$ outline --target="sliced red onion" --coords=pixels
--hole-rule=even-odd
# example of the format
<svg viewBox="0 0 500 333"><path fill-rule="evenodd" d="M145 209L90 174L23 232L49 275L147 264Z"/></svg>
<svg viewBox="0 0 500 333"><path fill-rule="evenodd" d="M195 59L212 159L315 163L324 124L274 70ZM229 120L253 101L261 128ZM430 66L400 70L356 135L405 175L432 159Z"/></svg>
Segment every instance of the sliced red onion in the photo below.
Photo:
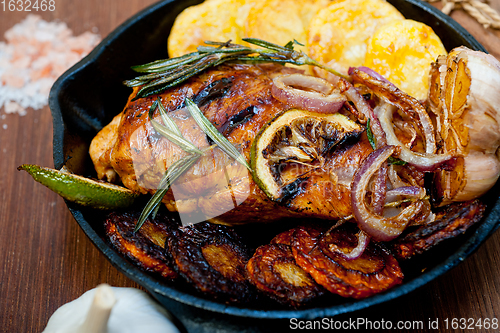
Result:
<svg viewBox="0 0 500 333"><path fill-rule="evenodd" d="M380 114L378 114L381 125L385 133L388 144L400 147L400 151L399 158L404 161L414 166L421 171L433 171L439 168L448 168L455 164L455 158L449 154L444 154L422 153L414 152L407 148L397 137L393 129L392 120L393 115L390 107L381 108Z"/></svg>
<svg viewBox="0 0 500 333"><path fill-rule="evenodd" d="M296 108L325 113L337 113L346 101L346 97L339 92L333 85L324 79L301 74L289 74L279 76L273 79L273 83L271 92L274 98L292 107Z"/></svg>
<svg viewBox="0 0 500 333"><path fill-rule="evenodd" d="M372 202L373 210L376 214L381 215L383 214L384 204L386 200L387 185L388 173L388 167L387 162L384 162L376 173L374 182L373 183L372 198Z"/></svg>
<svg viewBox="0 0 500 333"><path fill-rule="evenodd" d="M364 232L362 230L358 230L360 231L356 234L357 240L358 238L357 246L354 248L349 252L345 252L345 251L334 244L330 244L329 246L329 250L340 254L346 259L349 260L353 260L358 258L361 256L368 245L370 240L369 236Z"/></svg>
<svg viewBox="0 0 500 333"><path fill-rule="evenodd" d="M392 202L397 200L397 197L403 196L409 198L418 199L422 199L425 197L426 193L425 189L421 187L417 186L402 186L404 187L400 187L387 191L386 196L386 197L387 202Z"/></svg>
<svg viewBox="0 0 500 333"><path fill-rule="evenodd" d="M392 186L392 188L396 188L406 186L408 185L408 183L402 180L398 174L396 170L394 165L390 165L388 171L388 177L390 182Z"/></svg>
<svg viewBox="0 0 500 333"><path fill-rule="evenodd" d="M389 241L395 238L402 233L413 217L417 215L423 208L423 203L420 199L415 201L401 211L397 216L391 217L384 217L369 210L365 200L368 186L371 178L392 154L396 151L396 147L392 146L385 146L369 154L362 163L354 177L351 189L351 202L354 216L360 228L376 241Z"/></svg>
<svg viewBox="0 0 500 333"><path fill-rule="evenodd" d="M364 66L361 66L357 67L350 67L348 72L349 76L353 74L355 69L364 72L380 81L384 82L391 85L395 87L395 85L380 74L372 69L368 67Z"/></svg>
<svg viewBox="0 0 500 333"><path fill-rule="evenodd" d="M353 68L350 72L354 80L362 83L369 87L378 96L388 103L398 107L421 126L424 136L426 153L435 153L436 147L434 132L434 128L431 120L423 105L419 101L405 93L391 83L387 83L374 77L367 73L356 68ZM415 114L417 115L418 119L416 119Z"/></svg>
<svg viewBox="0 0 500 333"><path fill-rule="evenodd" d="M353 103L358 111L359 112L364 115L365 119L364 120L370 119L370 128L375 138L376 143L376 147L378 148L387 144L385 134L376 115L371 107L361 94L355 89L356 88L349 83L348 89L344 93L349 101Z"/></svg>

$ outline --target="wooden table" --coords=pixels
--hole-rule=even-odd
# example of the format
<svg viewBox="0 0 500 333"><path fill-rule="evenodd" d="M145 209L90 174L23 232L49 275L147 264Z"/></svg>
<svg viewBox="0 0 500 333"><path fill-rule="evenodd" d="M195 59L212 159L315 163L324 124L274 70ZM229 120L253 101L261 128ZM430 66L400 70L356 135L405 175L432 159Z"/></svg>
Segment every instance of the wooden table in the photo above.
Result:
<svg viewBox="0 0 500 333"><path fill-rule="evenodd" d="M1 332L41 332L52 313L63 304L76 298L86 291L104 282L114 286L139 287L113 267L85 236L67 209L62 199L41 185L36 183L25 173L16 171L18 165L28 162L52 167L52 122L49 107L39 110L29 110L27 116L10 115L0 118L0 209L0 326ZM356 312L342 317L344 319L368 318L372 320L392 320L425 321L438 319L467 318L479 319L500 317L500 233L497 232L463 263L429 284L408 295L373 308ZM63 20L77 35L96 26L103 37L129 17L155 0L87 0L83 1L56 1L56 11L41 14L45 20ZM465 13L457 11L451 15L463 25L495 56L500 57L500 31L485 30ZM0 37L10 27L25 17L26 13L0 12ZM491 3L496 9L500 9L500 0L495 0Z"/></svg>

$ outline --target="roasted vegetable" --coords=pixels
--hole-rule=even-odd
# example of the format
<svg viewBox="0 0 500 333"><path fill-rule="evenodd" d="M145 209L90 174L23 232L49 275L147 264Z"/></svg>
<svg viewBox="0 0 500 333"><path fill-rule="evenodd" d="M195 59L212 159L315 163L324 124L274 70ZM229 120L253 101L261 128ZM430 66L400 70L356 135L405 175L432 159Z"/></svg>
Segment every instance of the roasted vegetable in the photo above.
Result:
<svg viewBox="0 0 500 333"><path fill-rule="evenodd" d="M343 225L332 230L323 225L311 225L299 227L293 234L292 249L297 264L312 276L315 281L331 292L345 297L364 298L386 290L402 282L403 274L396 260L391 254L376 243L370 243L361 256L356 259L348 260L343 256L343 252L349 252L357 246L356 227L351 223L344 223Z"/></svg>
<svg viewBox="0 0 500 333"><path fill-rule="evenodd" d="M396 20L383 25L376 30L374 35L369 39L364 66L368 67L380 74L408 94L420 100L425 100L427 97L429 84L428 81L428 73L432 63L439 56L447 53L440 39L431 28L423 23L404 19L406 20Z"/></svg>
<svg viewBox="0 0 500 333"><path fill-rule="evenodd" d="M202 222L197 224L182 227L174 231L168 239L167 251L174 261L176 269L182 277L200 291L217 299L229 302L245 302L254 298L254 290L246 278L245 267L250 255L248 250L231 227Z"/></svg>
<svg viewBox="0 0 500 333"><path fill-rule="evenodd" d="M377 28L386 23L404 19L401 13L386 1L382 0L342 0L331 2L327 7L320 9L310 22L308 30L308 55L320 62L328 65L345 74L350 66L361 66L364 62L369 38L373 35Z"/></svg>
<svg viewBox="0 0 500 333"><path fill-rule="evenodd" d="M324 294L324 289L315 282L309 274L296 264L290 245L291 239L294 229L279 234L272 240L270 244L260 246L247 264L247 272L249 281L253 284L260 290L272 298L283 304L295 307L299 307L315 299Z"/></svg>
<svg viewBox="0 0 500 333"><path fill-rule="evenodd" d="M120 213L114 212L109 215L104 224L107 238L118 251L132 260L140 267L145 270L159 275L168 280L174 280L178 275L172 267L172 263L169 257L165 255L164 247L167 238L179 224L177 221L163 215L158 215L156 219L152 220L146 220L143 226L138 232L134 233L134 229L140 214L136 212L130 212Z"/></svg>
<svg viewBox="0 0 500 333"><path fill-rule="evenodd" d="M473 201L465 202L451 204L442 208L436 212L436 217L433 222L421 226L410 228L401 236L392 242L391 248L397 259L409 259L430 249L443 241L457 236L464 233L470 227L482 219L485 209L485 205L477 199Z"/></svg>

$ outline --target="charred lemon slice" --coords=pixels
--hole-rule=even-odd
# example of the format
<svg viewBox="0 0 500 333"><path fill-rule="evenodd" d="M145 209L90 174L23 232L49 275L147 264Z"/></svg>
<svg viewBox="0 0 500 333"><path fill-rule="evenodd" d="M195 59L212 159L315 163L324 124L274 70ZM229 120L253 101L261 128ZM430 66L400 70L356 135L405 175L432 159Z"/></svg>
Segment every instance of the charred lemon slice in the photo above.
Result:
<svg viewBox="0 0 500 333"><path fill-rule="evenodd" d="M77 175L49 168L33 165L25 164L18 167L18 170L25 170L32 176L34 180L44 185L61 196L65 199L72 202L98 209L111 209L124 208L131 205L139 194L132 191L126 188L112 184L94 180Z"/></svg>
<svg viewBox="0 0 500 333"><path fill-rule="evenodd" d="M328 114L294 109L282 112L261 129L253 143L251 153L251 161L254 180L263 191L274 201L286 201L287 193L293 193L297 187L315 170L324 166L325 161L336 146L352 138L357 138L364 130L361 126L340 113Z"/></svg>

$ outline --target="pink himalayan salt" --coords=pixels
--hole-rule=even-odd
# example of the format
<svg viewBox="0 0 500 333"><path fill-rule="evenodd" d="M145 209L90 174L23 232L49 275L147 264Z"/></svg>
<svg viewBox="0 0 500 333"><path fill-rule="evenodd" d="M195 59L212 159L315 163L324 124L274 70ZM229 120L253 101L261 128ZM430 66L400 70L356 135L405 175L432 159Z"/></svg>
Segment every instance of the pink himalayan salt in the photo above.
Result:
<svg viewBox="0 0 500 333"><path fill-rule="evenodd" d="M42 107L48 103L48 96L51 86L62 73L90 52L100 40L99 36L90 32L86 32L78 36L73 36L72 32L64 22L46 22L36 15L28 15L25 19L5 32L4 36L7 43L0 42L0 109L3 105L5 113L17 113L21 115L25 114L28 107L36 109Z"/></svg>

